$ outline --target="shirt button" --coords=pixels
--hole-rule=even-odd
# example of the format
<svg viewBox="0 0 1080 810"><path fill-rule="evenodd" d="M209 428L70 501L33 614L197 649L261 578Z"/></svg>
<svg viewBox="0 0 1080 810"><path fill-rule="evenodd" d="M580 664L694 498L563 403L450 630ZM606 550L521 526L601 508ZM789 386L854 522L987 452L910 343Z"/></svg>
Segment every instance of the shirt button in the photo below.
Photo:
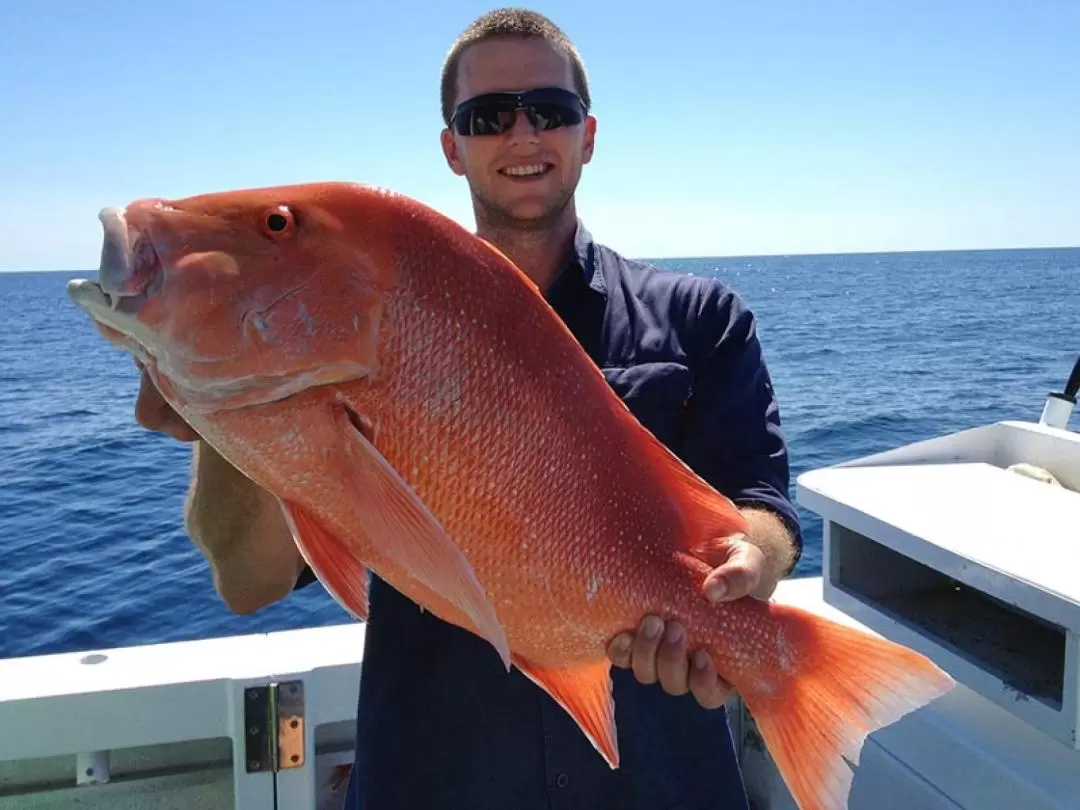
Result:
<svg viewBox="0 0 1080 810"><path fill-rule="evenodd" d="M569 783L569 776L564 773L559 773L556 779L556 784L561 788L565 788Z"/></svg>

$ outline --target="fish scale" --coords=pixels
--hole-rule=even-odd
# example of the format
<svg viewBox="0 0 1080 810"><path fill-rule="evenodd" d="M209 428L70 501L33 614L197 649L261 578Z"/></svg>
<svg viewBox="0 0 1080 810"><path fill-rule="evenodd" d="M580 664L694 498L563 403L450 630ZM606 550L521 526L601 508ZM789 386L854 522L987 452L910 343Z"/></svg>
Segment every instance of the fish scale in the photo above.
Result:
<svg viewBox="0 0 1080 810"><path fill-rule="evenodd" d="M424 610L485 638L507 667L516 666L565 709L611 768L620 766L607 643L651 612L683 623L690 647L706 650L718 671L742 696L800 810L838 810L846 805L852 777L844 758L856 761L866 735L949 691L954 681L925 657L901 645L784 604L745 598L714 606L700 592L710 567L695 555L750 527L735 505L689 469L635 419L529 279L495 248L416 200L365 185L326 183L220 193L167 201L146 200L102 213L105 237L99 283L77 281L68 289L107 339L147 360L147 370L169 403L225 458L278 499L299 550L328 590L357 618L367 617L367 579L372 570ZM136 241L143 246L137 279L128 250ZM122 297L114 308L108 296L136 292L147 282L146 297Z"/></svg>
<svg viewBox="0 0 1080 810"><path fill-rule="evenodd" d="M560 359L539 351L525 355L514 349L514 332L542 331L541 324L517 323L482 297L443 317L429 317L415 330L389 330L392 335L406 334L415 346L441 348L408 352L391 335L386 353L402 358L384 393L377 384L359 408L372 412L385 434L377 446L394 468L419 472L405 480L431 509L452 540L466 553L499 609L513 647L535 662L566 661L569 654L581 657L582 626L589 626L590 658L596 657L596 646L638 619L641 602L656 603L663 591L659 576L641 576L675 548L669 529L675 516L660 497L644 488L614 489L620 466L632 475L628 453L610 452L613 445L575 405L583 393L575 377L551 370ZM502 576L504 537L533 537L532 555L547 550L558 567L577 574L553 586L543 567L528 567L512 581ZM586 623L568 621L560 607L575 590L583 595L589 589L579 582L643 582L641 592L599 590L585 605ZM388 314L388 323L417 310L416 296L406 283ZM434 456L410 438L422 431L439 449L461 444L461 455ZM531 607L522 632L516 633L509 606L519 601ZM444 415L437 403L451 384L462 407ZM462 341L462 330L475 332L482 322L492 337L488 343ZM449 288L465 281L436 267L429 270ZM455 466L469 484L463 489L446 472ZM523 414L514 402L522 396L538 405ZM600 483L597 469L616 470L606 488ZM530 645L527 638L541 634L544 645ZM592 483L587 487L566 486L578 478ZM471 284L473 290L487 289L485 278ZM519 436L536 436L536 443L521 444ZM558 540L584 537L583 546ZM607 499L608 508L598 508L597 497ZM511 486L519 493L512 499L505 495ZM424 465L422 456L442 461ZM531 458L546 460L534 468Z"/></svg>

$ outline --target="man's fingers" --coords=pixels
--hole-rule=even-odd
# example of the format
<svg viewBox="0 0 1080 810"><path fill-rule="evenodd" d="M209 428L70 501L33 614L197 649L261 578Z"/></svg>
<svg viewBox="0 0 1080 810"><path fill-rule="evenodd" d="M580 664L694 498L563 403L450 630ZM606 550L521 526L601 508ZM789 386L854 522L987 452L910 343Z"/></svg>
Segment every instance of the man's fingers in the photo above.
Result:
<svg viewBox="0 0 1080 810"><path fill-rule="evenodd" d="M146 371L142 370L140 374L140 386L135 406L135 417L138 423L149 430L160 430L164 420L164 409L169 406L153 384Z"/></svg>
<svg viewBox="0 0 1080 810"><path fill-rule="evenodd" d="M170 412L165 425L162 430L172 437L182 442L194 442L202 438L195 430L174 411L170 407Z"/></svg>
<svg viewBox="0 0 1080 810"><path fill-rule="evenodd" d="M199 439L199 435L168 404L154 385L145 369L140 374L140 388L135 407L135 417L137 422L146 429L167 434L181 441L192 442Z"/></svg>
<svg viewBox="0 0 1080 810"><path fill-rule="evenodd" d="M631 660L631 656L630 652L633 639L631 635L627 633L622 633L613 638L608 648L608 657L615 666L626 669L630 668Z"/></svg>
<svg viewBox="0 0 1080 810"><path fill-rule="evenodd" d="M714 709L723 706L732 690L731 686L718 676L712 659L705 650L697 650L691 658L691 663L689 675L689 689L699 704L708 709Z"/></svg>
<svg viewBox="0 0 1080 810"><path fill-rule="evenodd" d="M744 540L732 541L728 558L707 576L702 586L706 598L714 602L729 601L746 596L759 585L764 562L764 555L758 547Z"/></svg>
<svg viewBox="0 0 1080 810"><path fill-rule="evenodd" d="M656 655L664 629L664 622L657 616L647 616L642 622L633 640L631 651L631 667L637 680L645 684L651 684L657 681Z"/></svg>
<svg viewBox="0 0 1080 810"><path fill-rule="evenodd" d="M664 691L672 695L682 695L688 691L688 672L689 668L687 643L685 631L678 622L672 621L667 624L657 656L657 677Z"/></svg>
<svg viewBox="0 0 1080 810"><path fill-rule="evenodd" d="M622 633L614 637L608 645L608 657L615 666L631 669L639 682L646 684L659 683L665 692L672 695L692 693L699 704L708 710L723 706L733 689L729 684L718 676L712 658L703 650L699 650L692 656L688 656L688 644L685 631L679 623L673 621L666 625L656 615L645 618L633 636L628 633Z"/></svg>
<svg viewBox="0 0 1080 810"><path fill-rule="evenodd" d="M724 538L714 539L693 546L690 550L692 555L705 562L711 567L718 567L728 562L732 554L745 539L745 534L739 533Z"/></svg>

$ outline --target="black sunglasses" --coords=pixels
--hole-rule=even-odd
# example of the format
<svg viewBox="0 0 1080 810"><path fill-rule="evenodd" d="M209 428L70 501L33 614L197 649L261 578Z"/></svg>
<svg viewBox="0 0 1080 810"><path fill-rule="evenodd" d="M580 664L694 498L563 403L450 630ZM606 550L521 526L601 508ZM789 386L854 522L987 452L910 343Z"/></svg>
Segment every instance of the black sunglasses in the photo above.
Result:
<svg viewBox="0 0 1080 810"><path fill-rule="evenodd" d="M587 111L584 103L578 95L565 89L554 87L544 87L518 93L502 92L482 94L466 100L457 106L450 121L450 126L459 134L465 136L496 135L512 128L516 119L516 111L522 110L534 128L542 131L580 124L584 119Z"/></svg>

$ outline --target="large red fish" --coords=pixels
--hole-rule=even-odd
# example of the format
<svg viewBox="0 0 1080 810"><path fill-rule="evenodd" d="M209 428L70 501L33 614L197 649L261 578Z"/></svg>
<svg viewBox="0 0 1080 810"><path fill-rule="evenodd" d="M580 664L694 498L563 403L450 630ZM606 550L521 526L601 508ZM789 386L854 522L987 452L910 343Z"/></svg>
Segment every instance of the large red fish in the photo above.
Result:
<svg viewBox="0 0 1080 810"><path fill-rule="evenodd" d="M649 612L684 623L691 648L703 647L749 706L787 784L803 810L845 807L852 775L842 755L856 762L865 735L948 691L953 681L928 660L907 648L784 605L748 598L715 607L699 591L709 569L690 552L748 528L737 510L664 447L634 418L532 283L501 253L451 220L407 197L365 186L329 183L212 194L177 200L145 200L101 213L105 236L98 282L74 281L68 291L109 339L141 358L166 399L222 456L279 498L300 550L329 591L357 617L365 618L368 569L438 616L490 641L507 666L515 665L565 707L612 768L619 762L606 644Z"/></svg>

